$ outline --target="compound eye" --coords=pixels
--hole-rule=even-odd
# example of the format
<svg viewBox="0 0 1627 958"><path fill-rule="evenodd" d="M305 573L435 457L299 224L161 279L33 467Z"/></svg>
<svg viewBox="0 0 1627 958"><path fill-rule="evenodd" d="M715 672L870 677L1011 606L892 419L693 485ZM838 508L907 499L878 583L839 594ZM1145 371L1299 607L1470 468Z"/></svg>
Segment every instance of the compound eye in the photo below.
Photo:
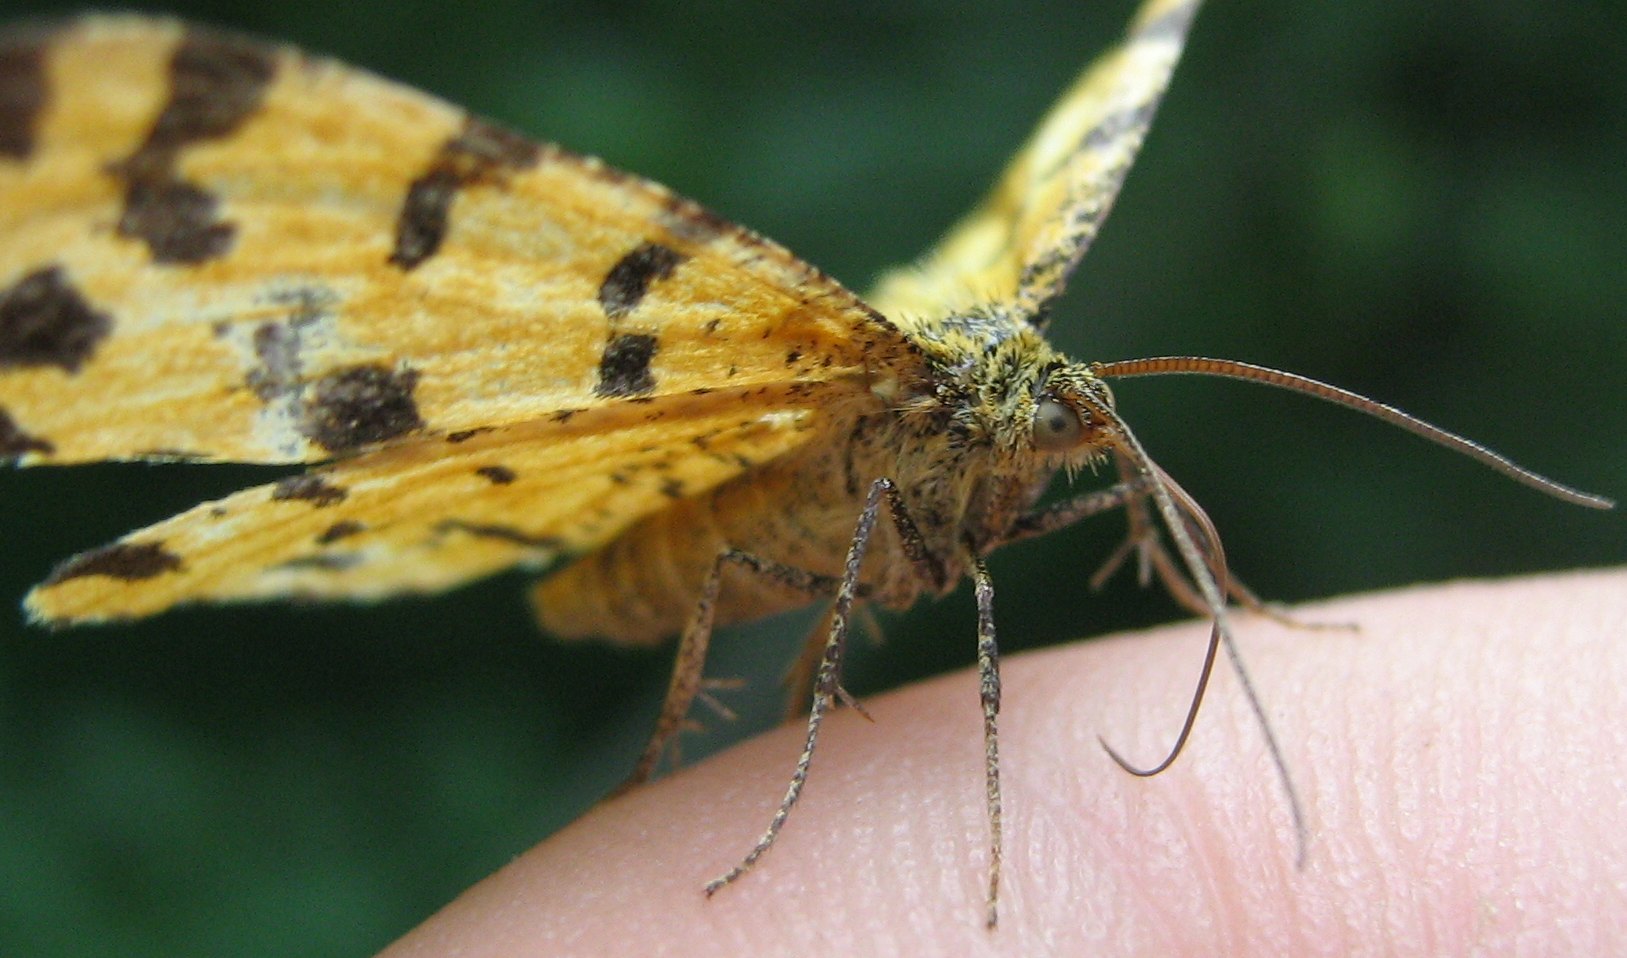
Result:
<svg viewBox="0 0 1627 958"><path fill-rule="evenodd" d="M1076 409L1055 399L1043 398L1036 406L1033 421L1033 440L1036 448L1045 451L1062 451L1072 449L1079 445L1087 430Z"/></svg>

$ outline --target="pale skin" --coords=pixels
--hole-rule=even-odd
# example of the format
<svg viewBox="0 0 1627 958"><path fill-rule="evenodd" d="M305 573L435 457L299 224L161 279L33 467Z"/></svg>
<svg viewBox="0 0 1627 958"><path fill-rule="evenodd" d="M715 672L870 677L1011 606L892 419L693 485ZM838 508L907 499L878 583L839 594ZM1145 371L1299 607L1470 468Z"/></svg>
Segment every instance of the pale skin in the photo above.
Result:
<svg viewBox="0 0 1627 958"><path fill-rule="evenodd" d="M1299 870L1287 803L1233 675L1218 674L1188 751L1164 776L1138 780L1117 769L1099 747L1098 734L1137 762L1156 762L1177 729L1208 629L1195 621L1005 659L1001 734L1006 836L1001 921L993 932L982 925L987 847L977 675L966 671L865 701L875 723L842 709L828 722L807 790L778 843L753 872L709 900L700 889L748 848L781 795L804 731L791 724L599 807L469 891L385 953L389 955L671 955L890 954L1306 955L1613 954L1627 948L1627 793L1622 767L1627 723L1627 569L1410 589L1302 607L1295 613L1314 622L1359 622L1360 633L1296 631L1244 613L1233 626L1276 730L1306 812L1310 842Z"/></svg>

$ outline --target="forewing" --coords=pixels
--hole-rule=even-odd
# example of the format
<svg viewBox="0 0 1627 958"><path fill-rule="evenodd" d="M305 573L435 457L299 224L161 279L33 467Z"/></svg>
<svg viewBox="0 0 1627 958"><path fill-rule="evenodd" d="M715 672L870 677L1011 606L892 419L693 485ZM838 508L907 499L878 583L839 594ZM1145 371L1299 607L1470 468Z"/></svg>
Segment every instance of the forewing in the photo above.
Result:
<svg viewBox="0 0 1627 958"><path fill-rule="evenodd" d="M898 268L882 277L868 301L903 325L996 304L1039 322L1096 235L1140 147L1181 51L1199 0L1148 0L1141 8L1122 43L1092 64L1052 108L1026 145L1008 165L991 193L916 265Z"/></svg>
<svg viewBox="0 0 1627 958"><path fill-rule="evenodd" d="M718 392L645 405L631 404L385 448L197 507L63 563L25 602L32 618L55 625L145 616L181 603L290 597L373 600L394 594L442 590L514 565L544 566L565 555L589 551L618 534L630 521L794 447L821 421L815 407L829 400L817 390L794 387Z"/></svg>
<svg viewBox="0 0 1627 958"><path fill-rule="evenodd" d="M901 347L897 332L835 282L769 242L651 184L554 147L536 144L421 94L330 61L172 22L129 17L95 17L13 35L0 44L0 457L28 464L143 458L305 463L410 440L709 389L796 382L861 382L864 363Z"/></svg>

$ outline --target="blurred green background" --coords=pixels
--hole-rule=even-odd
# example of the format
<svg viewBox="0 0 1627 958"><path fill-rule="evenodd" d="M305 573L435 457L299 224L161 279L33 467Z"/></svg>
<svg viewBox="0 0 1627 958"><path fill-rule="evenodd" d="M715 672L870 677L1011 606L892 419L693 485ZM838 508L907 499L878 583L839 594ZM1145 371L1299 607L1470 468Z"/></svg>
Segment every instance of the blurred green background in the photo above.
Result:
<svg viewBox="0 0 1627 958"><path fill-rule="evenodd" d="M1627 25L1603 4L1536 0L1364 0L1310 5L1277 1L1207 9L1141 161L1053 327L1064 347L1085 360L1192 351L1278 365L1358 389L1478 439L1564 481L1620 498L1627 494L1627 333L1622 224L1627 223ZM578 815L630 768L664 688L669 654L558 644L535 634L513 576L440 597L367 608L258 607L184 611L138 625L49 633L0 616L0 955L367 954L402 933L466 887ZM165 8L323 50L662 182L780 241L855 287L923 248L978 195L1058 90L1123 28L1131 3L871 4L400 2L382 6L294 0L276 4L184 3ZM1627 559L1627 518L1563 506L1363 418L1288 395L1214 380L1123 382L1119 404L1153 454L1210 510L1237 573L1269 598L1295 600L1422 581L1616 563ZM9 607L60 558L275 472L233 468L115 466L0 473L0 602ZM995 559L1002 644L1011 651L1177 617L1170 601L1121 577L1096 596L1083 583L1120 535L1115 519L1014 548ZM965 592L885 620L887 644L855 650L849 686L863 694L971 663L973 614ZM751 677L740 723L685 742L694 757L775 721L779 673L808 623L795 617L726 633L711 673ZM8 0L6 15L57 14L69 6ZM740 822L742 850L762 823Z"/></svg>

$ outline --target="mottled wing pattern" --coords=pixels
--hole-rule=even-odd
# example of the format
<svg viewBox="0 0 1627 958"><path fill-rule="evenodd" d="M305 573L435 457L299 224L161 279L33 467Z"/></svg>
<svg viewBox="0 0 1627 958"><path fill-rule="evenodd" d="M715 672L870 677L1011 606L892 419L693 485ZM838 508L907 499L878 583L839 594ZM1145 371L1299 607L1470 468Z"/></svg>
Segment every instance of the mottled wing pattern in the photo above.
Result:
<svg viewBox="0 0 1627 958"><path fill-rule="evenodd" d="M373 600L404 592L438 591L518 564L540 567L566 555L588 551L620 532L630 521L796 446L815 424L819 393L792 385L769 397L744 397L727 391L628 408L613 407L386 448L205 504L65 562L25 602L32 618L57 624L144 616L186 601L282 598Z"/></svg>
<svg viewBox="0 0 1627 958"><path fill-rule="evenodd" d="M28 464L140 458L308 462L408 438L522 422L548 413L715 388L852 377L890 328L839 285L778 247L644 181L551 146L541 146L423 95L327 60L170 22L103 16L15 36L0 46L0 455Z"/></svg>
<svg viewBox="0 0 1627 958"><path fill-rule="evenodd" d="M601 545L638 518L806 442L828 409L866 392L869 363L907 366L911 349L892 326L832 280L778 247L655 185L551 146L538 145L418 93L329 61L167 21L97 16L0 40L0 459L31 465L128 458L335 463L195 509L64 563L27 601L34 617L56 623L149 614L181 602L290 595L363 598L446 587L518 563L540 563Z"/></svg>
<svg viewBox="0 0 1627 958"><path fill-rule="evenodd" d="M868 301L906 328L927 327L947 313L972 311L993 304L1043 324L1048 307L1097 234L1142 143L1181 52L1199 0L1152 0L1142 6L1122 43L1092 64L1049 112L1026 145L1008 165L990 194L917 264L896 269L880 278Z"/></svg>

